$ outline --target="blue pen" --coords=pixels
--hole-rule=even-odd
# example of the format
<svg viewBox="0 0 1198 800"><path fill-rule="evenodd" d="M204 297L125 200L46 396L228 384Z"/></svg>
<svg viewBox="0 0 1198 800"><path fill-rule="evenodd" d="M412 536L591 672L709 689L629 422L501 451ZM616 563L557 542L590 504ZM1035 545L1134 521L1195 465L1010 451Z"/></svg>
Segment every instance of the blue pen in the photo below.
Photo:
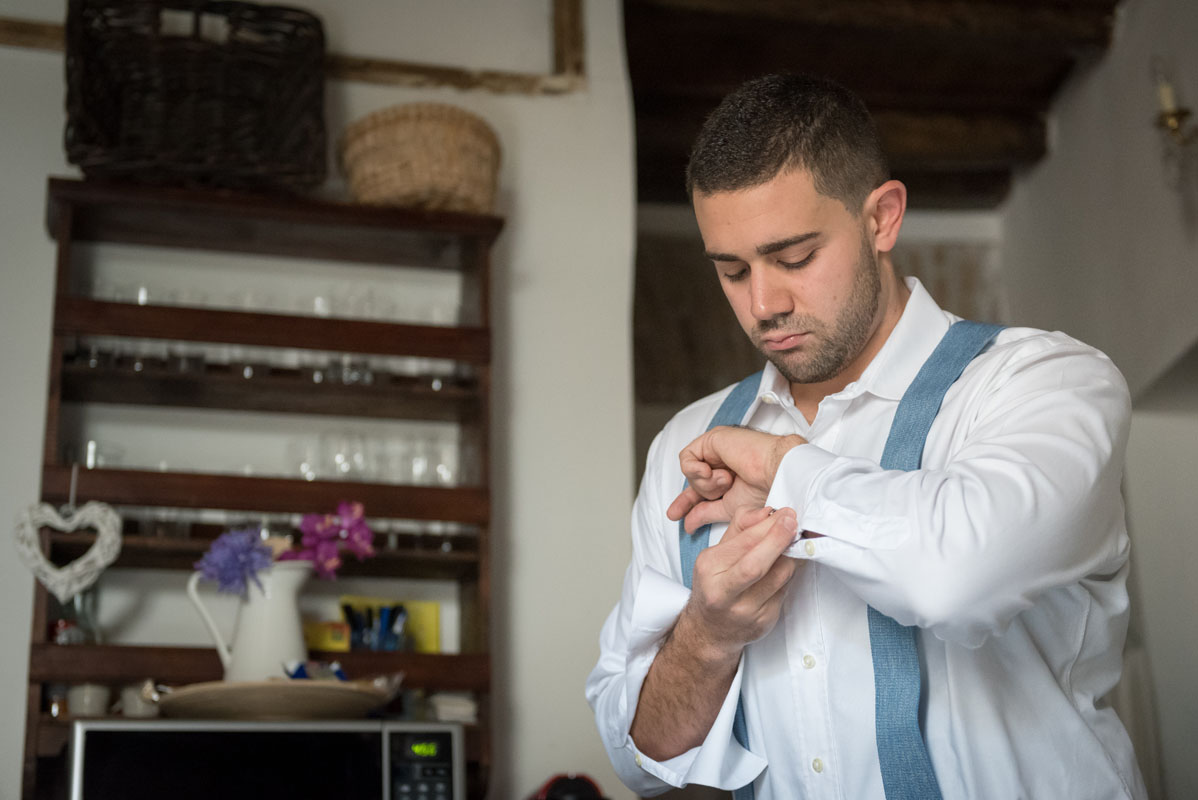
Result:
<svg viewBox="0 0 1198 800"><path fill-rule="evenodd" d="M389 650L389 638L390 620L392 611L391 607L384 606L379 609L378 625L375 637L375 649L380 650Z"/></svg>

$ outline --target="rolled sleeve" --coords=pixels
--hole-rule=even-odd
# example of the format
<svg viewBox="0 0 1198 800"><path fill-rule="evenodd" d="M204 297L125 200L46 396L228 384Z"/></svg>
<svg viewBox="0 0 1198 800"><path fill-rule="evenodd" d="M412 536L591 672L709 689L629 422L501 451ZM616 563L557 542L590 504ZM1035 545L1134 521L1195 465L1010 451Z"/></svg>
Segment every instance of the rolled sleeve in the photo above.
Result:
<svg viewBox="0 0 1198 800"><path fill-rule="evenodd" d="M689 599L690 591L680 584L648 566L636 578L637 590L631 602L632 611L627 620L627 631L621 649L626 655L618 672L604 668L603 658L588 680L588 697L600 720L601 734L617 772L626 785L642 794L651 795L693 783L731 790L752 782L766 766L766 760L737 744L732 730L744 669L743 657L716 719L702 744L668 760L657 761L639 751L629 733L645 678L666 636ZM618 608L605 625L603 639L614 643L621 638L614 627L619 625ZM611 689L618 684L623 684L618 702L613 703ZM606 704L609 712L601 713Z"/></svg>

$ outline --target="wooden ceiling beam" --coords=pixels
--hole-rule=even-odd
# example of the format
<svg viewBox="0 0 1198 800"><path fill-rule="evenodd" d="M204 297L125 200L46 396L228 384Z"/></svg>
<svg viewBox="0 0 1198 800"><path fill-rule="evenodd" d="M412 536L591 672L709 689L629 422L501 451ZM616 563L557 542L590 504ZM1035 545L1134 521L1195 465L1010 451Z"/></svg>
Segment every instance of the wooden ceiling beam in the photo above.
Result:
<svg viewBox="0 0 1198 800"><path fill-rule="evenodd" d="M1011 183L1011 171L1004 169L973 169L941 170L909 167L894 170L893 176L908 187L908 207L922 209L995 209L1007 196ZM638 202L690 204L682 185L686 158L655 157L649 154L638 155Z"/></svg>
<svg viewBox="0 0 1198 800"><path fill-rule="evenodd" d="M899 34L884 30L807 26L785 21L765 24L752 18L670 11L653 6L633 5L626 9L625 19L629 73L638 109L644 96L704 97L711 105L748 79L770 71L810 71L830 76L858 93L872 110L887 108L945 110L980 109L1035 112L1043 110L1075 60L1059 48L1018 46L940 32Z"/></svg>
<svg viewBox="0 0 1198 800"><path fill-rule="evenodd" d="M1040 114L1007 114L996 112L925 112L885 110L873 113L884 148L893 165L935 169L1008 167L1033 163L1046 153L1046 127ZM710 105L698 102L684 103L676 99L670 102L638 104L636 119L638 148L649 153L677 153L686 158Z"/></svg>
<svg viewBox="0 0 1198 800"><path fill-rule="evenodd" d="M945 32L973 37L1015 39L1025 43L1040 40L1070 49L1100 49L1110 44L1115 0L1060 0L1052 4L990 0L805 0L798 2L792 0L625 0L627 6L655 7L669 10L751 18L806 25L880 30L899 35L912 30Z"/></svg>
<svg viewBox="0 0 1198 800"><path fill-rule="evenodd" d="M1019 117L992 113L964 114L885 111L874 113L883 147L895 170L911 167L922 169L978 169L1007 168L1034 163L1046 154L1046 128L1042 118L1035 116Z"/></svg>

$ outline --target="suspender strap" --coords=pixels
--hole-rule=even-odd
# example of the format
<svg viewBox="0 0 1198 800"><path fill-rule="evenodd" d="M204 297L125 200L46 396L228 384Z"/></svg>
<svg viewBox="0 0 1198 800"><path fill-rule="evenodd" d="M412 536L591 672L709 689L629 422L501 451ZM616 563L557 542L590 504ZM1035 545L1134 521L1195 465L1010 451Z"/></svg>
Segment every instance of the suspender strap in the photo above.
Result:
<svg viewBox="0 0 1198 800"><path fill-rule="evenodd" d="M760 371L739 382L725 399L708 425L708 430L718 426L741 424L756 397L761 378ZM692 587L694 565L699 552L708 546L710 534L710 525L705 525L693 534L686 533L683 519L679 524L679 540L683 581L688 590ZM734 739L743 747L748 748L748 737L742 698L738 700L733 726ZM754 800L753 784L749 784L732 792L734 800Z"/></svg>
<svg viewBox="0 0 1198 800"><path fill-rule="evenodd" d="M870 607L868 616L875 680L876 736L886 800L939 800L941 796L919 724L921 680L916 627L903 626ZM901 400L887 440L881 464L884 469L918 470L926 438L946 393L972 359L991 342L1003 326L961 320L953 324L923 366ZM742 424L760 383L761 372L742 380L725 399L707 428ZM688 589L692 587L694 564L699 552L709 545L710 526L704 526L691 536L679 522L679 540L683 580ZM733 730L737 743L749 747L742 700L738 701ZM734 800L754 800L752 783L733 792Z"/></svg>
<svg viewBox="0 0 1198 800"><path fill-rule="evenodd" d="M915 626L904 626L870 607L868 617L875 684L876 738L886 800L939 800L941 795L919 723L921 680L918 644ZM927 434L949 387L956 381L973 358L985 348L1001 330L1001 326L959 321L952 326L920 370L900 402L887 441L881 463L883 469L914 470L920 467Z"/></svg>
<svg viewBox="0 0 1198 800"><path fill-rule="evenodd" d="M707 430L721 426L740 425L756 397L762 373L760 371L747 377L737 384L725 399L708 425ZM705 525L693 534L687 534L683 521L679 521L679 539L683 580L687 589L692 588L693 570L698 554L709 545L710 525Z"/></svg>

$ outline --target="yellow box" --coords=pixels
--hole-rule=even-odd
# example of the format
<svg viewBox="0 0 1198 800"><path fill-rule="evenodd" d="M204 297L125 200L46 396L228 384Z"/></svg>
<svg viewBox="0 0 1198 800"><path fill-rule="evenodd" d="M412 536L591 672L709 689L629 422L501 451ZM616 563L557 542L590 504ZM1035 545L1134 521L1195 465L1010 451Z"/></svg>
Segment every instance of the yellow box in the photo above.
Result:
<svg viewBox="0 0 1198 800"><path fill-rule="evenodd" d="M362 613L369 609L376 620L382 607L402 605L407 613L404 632L412 651L420 653L440 653L440 604L435 601L406 601L388 598L364 596L344 595L339 598L340 605L347 605L356 612Z"/></svg>
<svg viewBox="0 0 1198 800"><path fill-rule="evenodd" d="M338 621L304 621L303 626L305 644L309 650L314 650L338 652L346 652L350 650L350 627L347 623Z"/></svg>

